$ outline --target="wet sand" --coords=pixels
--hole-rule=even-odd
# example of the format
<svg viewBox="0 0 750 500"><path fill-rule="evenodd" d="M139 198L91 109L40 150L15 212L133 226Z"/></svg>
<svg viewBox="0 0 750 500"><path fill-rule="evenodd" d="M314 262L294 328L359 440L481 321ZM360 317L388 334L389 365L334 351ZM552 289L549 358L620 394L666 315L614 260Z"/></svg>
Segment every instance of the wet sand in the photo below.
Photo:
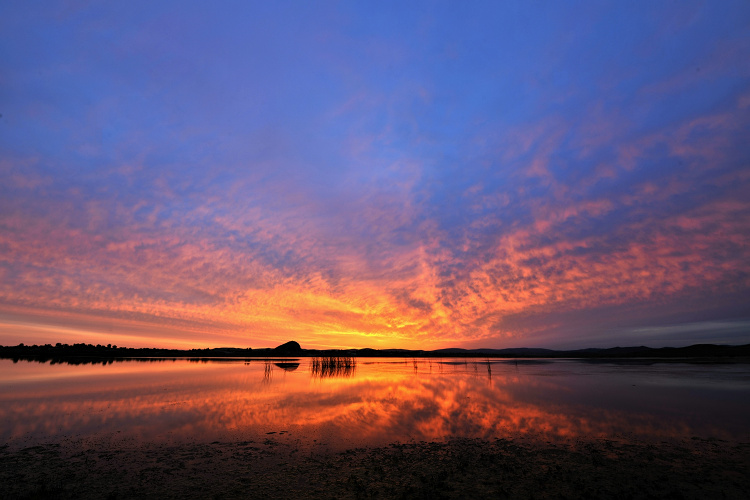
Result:
<svg viewBox="0 0 750 500"><path fill-rule="evenodd" d="M700 439L655 443L608 440L579 441L566 444L538 443L529 441L457 439L442 443L406 443L325 453L269 437L262 440L203 444L81 447L68 444L39 445L17 450L5 446L0 449L0 481L4 498L439 498L747 498L750 494L750 444Z"/></svg>

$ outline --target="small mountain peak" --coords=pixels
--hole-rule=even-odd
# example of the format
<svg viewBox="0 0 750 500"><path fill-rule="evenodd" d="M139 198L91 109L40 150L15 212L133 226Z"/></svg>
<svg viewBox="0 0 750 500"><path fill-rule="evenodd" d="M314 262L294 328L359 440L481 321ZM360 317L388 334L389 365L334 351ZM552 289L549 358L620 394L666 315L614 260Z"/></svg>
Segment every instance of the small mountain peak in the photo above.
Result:
<svg viewBox="0 0 750 500"><path fill-rule="evenodd" d="M274 351L281 353L288 354L297 354L302 352L302 349L299 343L295 341L290 341L285 343L274 348Z"/></svg>

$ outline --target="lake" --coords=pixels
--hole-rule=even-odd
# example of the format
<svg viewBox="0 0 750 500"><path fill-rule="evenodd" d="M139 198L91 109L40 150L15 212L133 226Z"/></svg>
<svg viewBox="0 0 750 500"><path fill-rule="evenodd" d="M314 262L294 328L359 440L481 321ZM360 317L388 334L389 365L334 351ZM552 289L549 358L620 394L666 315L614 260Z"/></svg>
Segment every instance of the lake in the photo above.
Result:
<svg viewBox="0 0 750 500"><path fill-rule="evenodd" d="M357 358L353 366L329 368L316 366L311 358L262 360L232 359L189 360L185 359L134 360L81 364L0 360L0 441L15 450L39 443L107 443L121 445L148 443L194 443L272 438L280 442L335 450L400 442L441 441L456 437L567 442L591 438L601 439L661 441L692 438L749 441L750 433L750 365L638 361L419 359Z"/></svg>

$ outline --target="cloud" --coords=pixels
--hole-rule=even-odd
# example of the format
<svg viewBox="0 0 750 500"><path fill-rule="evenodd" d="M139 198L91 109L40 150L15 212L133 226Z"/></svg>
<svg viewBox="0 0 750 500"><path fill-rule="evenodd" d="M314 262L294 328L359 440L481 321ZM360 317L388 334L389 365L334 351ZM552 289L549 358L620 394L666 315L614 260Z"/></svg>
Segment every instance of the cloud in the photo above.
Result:
<svg viewBox="0 0 750 500"><path fill-rule="evenodd" d="M82 331L102 331L95 323L170 329L166 337L275 345L293 337L310 345L439 347L470 344L497 347L542 339L565 344L599 329L613 336L624 316L581 324L580 334L565 325L607 309L623 316L647 302L659 302L668 316L690 301L708 316L739 315L750 278L748 247L747 100L741 63L748 48L735 22L713 7L675 19L657 7L652 18L628 9L593 9L580 18L568 13L580 32L527 12L477 18L471 8L457 21L440 11L403 13L415 24L410 28L387 15L372 25L371 13L355 7L286 14L269 7L232 14L165 5L154 11L101 6L79 11L81 30L68 33L70 18L35 17L23 12L10 13L27 32L8 72L10 121L0 121L5 138L0 193L0 310L33 325L53 321L56 314L76 316ZM700 299L722 295L726 305L701 305ZM118 36L106 35L116 23Z"/></svg>

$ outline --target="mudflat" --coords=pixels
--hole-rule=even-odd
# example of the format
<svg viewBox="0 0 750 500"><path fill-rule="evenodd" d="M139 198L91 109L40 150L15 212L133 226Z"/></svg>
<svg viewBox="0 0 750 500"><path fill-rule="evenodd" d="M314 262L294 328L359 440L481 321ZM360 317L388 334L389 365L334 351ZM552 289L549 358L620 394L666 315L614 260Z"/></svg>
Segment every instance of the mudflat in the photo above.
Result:
<svg viewBox="0 0 750 500"><path fill-rule="evenodd" d="M147 444L138 446L62 444L38 445L22 449L0 448L0 480L4 498L429 498L730 498L745 499L750 495L750 444L693 438L685 440L656 443L606 439L578 441L562 444L515 440L454 439L444 442L412 442L323 453L310 447L291 444L272 438L255 441L198 443L171 445Z"/></svg>

